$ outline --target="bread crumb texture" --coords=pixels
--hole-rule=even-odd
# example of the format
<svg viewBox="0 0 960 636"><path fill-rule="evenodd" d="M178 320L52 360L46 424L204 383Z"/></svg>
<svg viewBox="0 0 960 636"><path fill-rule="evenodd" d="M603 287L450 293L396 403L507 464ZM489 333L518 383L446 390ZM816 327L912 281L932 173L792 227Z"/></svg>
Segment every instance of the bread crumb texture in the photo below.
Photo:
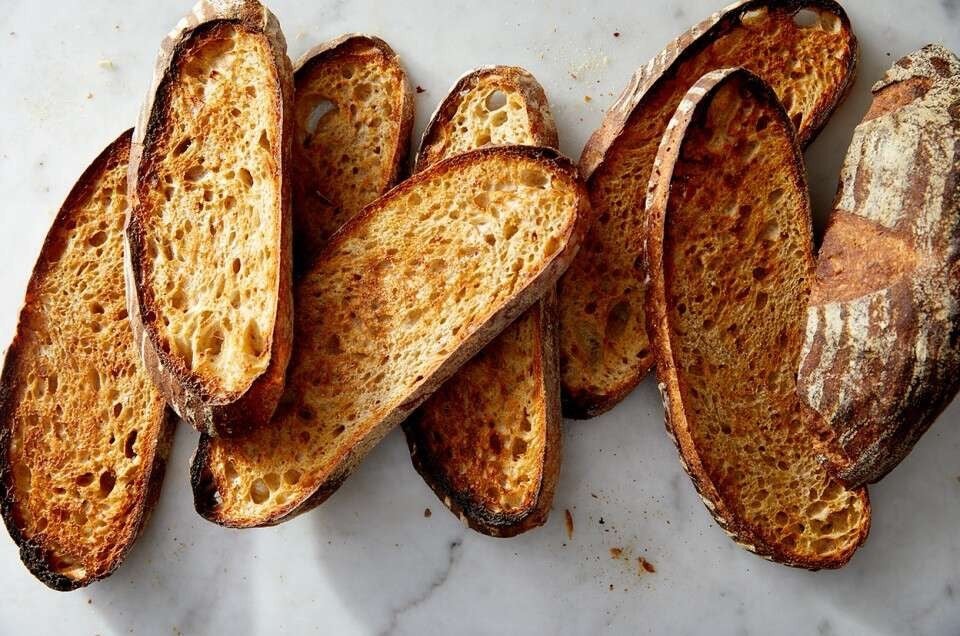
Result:
<svg viewBox="0 0 960 636"><path fill-rule="evenodd" d="M294 148L297 183L294 205L297 243L304 246L299 253L316 254L331 235L366 205L378 197L391 186L395 177L397 155L405 152L406 139L401 139L404 100L408 98L405 75L396 58L363 38L352 38L327 54L304 64L296 73L295 127Z"/></svg>
<svg viewBox="0 0 960 636"><path fill-rule="evenodd" d="M344 229L299 285L294 350L285 393L272 423L239 440L209 439L207 465L216 519L236 524L255 524L278 518L296 508L355 458L360 457L386 433L383 418L400 411L425 381L510 299L532 282L564 245L574 226L579 190L568 176L527 155L493 153L465 158L455 166L444 166L392 191L378 209L367 211Z"/></svg>
<svg viewBox="0 0 960 636"><path fill-rule="evenodd" d="M731 518L720 522L763 552L784 555L790 561L816 565L826 559L846 559L862 540L869 514L863 491L850 491L829 476L817 457L814 441L828 442L833 434L820 417L802 405L796 389L796 370L804 335L804 316L813 276L809 212L803 179L793 166L792 129L771 104L749 97L740 75L721 86L706 109L687 131L673 174L665 224L663 263L670 347L681 395L683 422L673 421L679 439L688 436L697 459Z"/></svg>
<svg viewBox="0 0 960 636"><path fill-rule="evenodd" d="M703 24L674 42L630 85L607 119L622 117L633 110L622 131L613 141L595 136L591 143L609 144L602 162L587 178L595 220L576 259L560 282L561 368L566 399L573 402L573 415L592 415L611 407L639 382L654 362L645 328L642 229L645 220L644 199L658 145L669 120L687 90L707 71L740 65L765 79L776 91L805 142L813 132L811 127L826 109L831 108L847 78L853 52L851 38L835 13L804 10L795 16L788 8L761 8L736 16L713 37L702 37ZM638 83L663 75L653 87L643 88ZM670 64L680 50L688 51L682 60ZM615 130L597 132L611 136Z"/></svg>
<svg viewBox="0 0 960 636"><path fill-rule="evenodd" d="M164 402L141 368L131 337L123 291L123 228L126 205L126 175L129 138L123 143L72 207L60 215L48 238L29 289L8 371L9 402L4 405L10 437L6 460L12 468L13 517L25 540L40 545L50 570L74 580L93 578L111 571L135 535L141 516L160 426L164 417Z"/></svg>
<svg viewBox="0 0 960 636"><path fill-rule="evenodd" d="M542 303L537 303L507 328L430 397L405 426L414 439L421 463L447 495L466 500L468 515L476 508L505 519L528 513L537 506L540 498L548 433L549 401L545 385L544 334L546 317ZM545 130L536 135L529 109L538 108L537 119L550 113L538 98L543 92L532 77L518 69L493 67L472 72L451 96L456 102L449 117L441 107L433 134L429 134L422 161L435 161L478 147L508 143L534 145L556 143Z"/></svg>
<svg viewBox="0 0 960 636"><path fill-rule="evenodd" d="M268 367L276 315L281 241L281 154L280 87L267 37L230 24L218 23L190 39L174 61L164 99L157 98L169 131L153 135L140 168L140 204L137 213L144 233L145 254L140 264L143 286L144 322L155 330L160 348L179 362L213 395L242 393Z"/></svg>

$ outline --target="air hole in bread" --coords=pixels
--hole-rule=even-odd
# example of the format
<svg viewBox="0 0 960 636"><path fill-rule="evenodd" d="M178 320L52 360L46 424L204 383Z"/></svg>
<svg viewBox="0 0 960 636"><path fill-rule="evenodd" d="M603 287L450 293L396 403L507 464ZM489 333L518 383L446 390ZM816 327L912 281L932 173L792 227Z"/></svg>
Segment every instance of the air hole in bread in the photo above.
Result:
<svg viewBox="0 0 960 636"><path fill-rule="evenodd" d="M336 438L340 436L345 430L345 426L343 425L339 425L333 429L331 433L332 437Z"/></svg>
<svg viewBox="0 0 960 636"><path fill-rule="evenodd" d="M265 150L270 151L271 147L268 136L266 130L263 130L260 136L258 141L258 145Z"/></svg>
<svg viewBox="0 0 960 636"><path fill-rule="evenodd" d="M136 457L137 453L134 448L138 435L138 430L133 428L127 436L124 445L124 454L127 459L132 459Z"/></svg>
<svg viewBox="0 0 960 636"><path fill-rule="evenodd" d="M249 170L245 168L241 168L238 172L238 176L244 185L249 188L252 187L254 179L252 175Z"/></svg>
<svg viewBox="0 0 960 636"><path fill-rule="evenodd" d="M258 478L250 485L249 493L251 501L256 504L263 504L269 497L270 491L266 483L262 478Z"/></svg>
<svg viewBox="0 0 960 636"><path fill-rule="evenodd" d="M289 485L296 485L299 481L301 477L300 471L293 469L288 469L283 476L285 482Z"/></svg>
<svg viewBox="0 0 960 636"><path fill-rule="evenodd" d="M83 487L89 486L93 483L94 479L94 475L90 472L86 472L76 477L75 482L78 486Z"/></svg>
<svg viewBox="0 0 960 636"><path fill-rule="evenodd" d="M202 179L207 174L207 170L201 165L195 165L186 170L183 176L186 181L191 182L196 182Z"/></svg>
<svg viewBox="0 0 960 636"><path fill-rule="evenodd" d="M474 145L479 148L490 144L491 140L491 136L489 131L484 130L477 133L474 140Z"/></svg>
<svg viewBox="0 0 960 636"><path fill-rule="evenodd" d="M227 480L232 482L236 480L239 476L235 466L232 461L226 461L224 468L224 475Z"/></svg>
<svg viewBox="0 0 960 636"><path fill-rule="evenodd" d="M101 473L99 479L99 492L102 498L108 496L114 489L116 482L116 474L111 468Z"/></svg>
<svg viewBox="0 0 960 636"><path fill-rule="evenodd" d="M812 28L820 25L820 15L818 11L809 8L805 8L800 10L794 15L793 20L794 24L801 28Z"/></svg>
<svg viewBox="0 0 960 636"><path fill-rule="evenodd" d="M192 144L193 140L188 137L183 140L174 148L173 152L173 156L177 157L185 153L189 149Z"/></svg>
<svg viewBox="0 0 960 636"><path fill-rule="evenodd" d="M542 171L531 169L526 169L521 172L520 180L523 185L536 188L545 189L549 182L547 175Z"/></svg>
<svg viewBox="0 0 960 636"><path fill-rule="evenodd" d="M336 105L332 101L325 99L321 99L312 109L307 119L305 128L309 135L315 134L321 120L330 113L335 113L337 109Z"/></svg>
<svg viewBox="0 0 960 636"><path fill-rule="evenodd" d="M118 402L113 405L112 411L113 415L115 418L119 417L122 411L123 407L122 403Z"/></svg>
<svg viewBox="0 0 960 636"><path fill-rule="evenodd" d="M90 237L87 241L89 245L94 247L98 247L102 245L106 242L107 238L107 233L103 231L98 231Z"/></svg>
<svg viewBox="0 0 960 636"><path fill-rule="evenodd" d="M505 110L500 110L492 115L490 118L490 123L492 127L498 127L503 125L507 121L508 115Z"/></svg>
<svg viewBox="0 0 960 636"><path fill-rule="evenodd" d="M250 355L257 357L261 356L264 352L265 345L264 340L259 327L255 320L251 319L247 324L244 334L244 343L245 351Z"/></svg>
<svg viewBox="0 0 960 636"><path fill-rule="evenodd" d="M372 86L367 83L360 83L355 85L353 91L353 95L354 99L361 101L365 101L369 98L372 93Z"/></svg>
<svg viewBox="0 0 960 636"><path fill-rule="evenodd" d="M232 263L231 267L234 274L238 274L240 272L241 266L241 259L239 258L235 258Z"/></svg>
<svg viewBox="0 0 960 636"><path fill-rule="evenodd" d="M741 18L741 23L745 26L755 26L762 23L767 14L767 7L762 7L760 8L744 12Z"/></svg>
<svg viewBox="0 0 960 636"><path fill-rule="evenodd" d="M505 93L496 89L490 93L486 98L484 103L487 110L491 112L501 109L507 104L507 97Z"/></svg>

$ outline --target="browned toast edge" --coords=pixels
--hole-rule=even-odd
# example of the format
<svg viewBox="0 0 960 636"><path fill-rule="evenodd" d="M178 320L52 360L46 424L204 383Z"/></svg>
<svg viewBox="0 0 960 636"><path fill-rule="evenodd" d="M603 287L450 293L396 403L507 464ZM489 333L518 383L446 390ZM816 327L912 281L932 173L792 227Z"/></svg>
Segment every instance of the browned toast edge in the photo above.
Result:
<svg viewBox="0 0 960 636"><path fill-rule="evenodd" d="M22 562L35 577L54 590L69 591L82 587L108 576L119 566L144 528L155 505L158 500L175 429L176 417L168 407L164 408L154 453L147 468L149 475L146 492L142 498L142 505L131 511L136 517L135 532L125 540L126 544L114 562L98 575L76 580L53 571L47 560L44 545L24 537L16 521L14 511L17 505L17 498L11 485L12 467L8 459L10 446L9 411L14 381L12 377L19 354L22 326L19 320L12 342L6 352L0 383L0 513L11 537L19 549ZM67 222L76 205L87 196L98 175L111 163L117 161L129 143L132 130L127 130L107 146L84 171L70 191L50 227L29 280L23 307L34 293L40 277L47 272L48 262L45 256L54 246L54 229Z"/></svg>
<svg viewBox="0 0 960 636"><path fill-rule="evenodd" d="M729 510L703 465L692 439L678 430L674 423L686 420L684 405L677 399L680 394L679 383L673 364L663 264L663 241L667 207L673 171L679 155L687 128L703 103L732 76L741 75L761 95L765 95L783 121L790 127L788 115L774 92L762 79L743 69L726 69L707 73L690 89L671 120L657 154L647 196L648 215L645 223L646 267L650 281L647 297L647 323L656 355L658 384L664 406L666 430L677 447L681 464L690 477L698 494L717 523L735 542L747 550L775 562L808 569L837 568L846 564L868 535L870 523L869 499L865 489L861 491L867 518L859 538L846 553L820 560L793 557L764 542L756 532ZM805 170L799 144L795 144L793 162L783 168L801 174L801 182L805 184Z"/></svg>
<svg viewBox="0 0 960 636"><path fill-rule="evenodd" d="M133 133L128 176L129 205L125 230L125 272L127 304L133 335L148 374L178 414L203 433L216 436L237 434L268 422L280 397L285 381L284 377L292 346L292 233L290 177L286 168L290 164L293 126L289 114L293 97L292 69L286 54L286 43L276 17L255 0L200 0L193 9L162 42L156 63L153 82ZM279 83L276 107L279 111L281 134L276 180L281 184L279 244L274 247L280 256L277 283L277 306L270 348L271 358L267 369L257 377L243 393L212 395L180 360L163 351L154 328L142 320L153 309L141 304L142 282L137 264L145 259L144 233L135 211L139 205L139 191L150 186L138 182L139 167L150 141L165 136L163 114L167 91L174 78L172 73L182 51L195 33L202 33L223 23L237 24L254 33L262 33L270 44Z"/></svg>
<svg viewBox="0 0 960 636"><path fill-rule="evenodd" d="M217 491L212 474L207 467L211 438L202 435L191 465L191 483L196 511L205 518L220 525L236 528L270 526L286 521L317 506L334 493L371 449L394 427L402 422L431 394L458 369L538 299L552 286L573 259L585 232L589 216L589 205L585 188L574 163L555 150L530 146L500 146L481 149L449 158L411 177L365 208L333 235L320 259L326 253L335 251L341 242L347 239L355 227L363 223L393 199L400 198L436 173L455 172L460 166L481 160L489 156L535 159L547 162L554 171L567 176L578 190L578 208L565 245L556 253L531 283L502 306L452 354L406 400L365 434L361 442L346 450L335 464L326 468L326 475L310 494L298 500L291 501L258 518L230 519L217 514L215 496Z"/></svg>

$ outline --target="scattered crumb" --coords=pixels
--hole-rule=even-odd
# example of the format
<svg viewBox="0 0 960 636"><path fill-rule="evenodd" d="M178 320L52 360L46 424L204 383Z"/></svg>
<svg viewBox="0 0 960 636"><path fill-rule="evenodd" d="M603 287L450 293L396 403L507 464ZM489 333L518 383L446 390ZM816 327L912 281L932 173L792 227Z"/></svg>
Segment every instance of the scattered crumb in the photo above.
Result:
<svg viewBox="0 0 960 636"><path fill-rule="evenodd" d="M92 598L88 598L87 603L89 604L87 605L92 604Z"/></svg>
<svg viewBox="0 0 960 636"><path fill-rule="evenodd" d="M300 31L296 34L295 39L298 40L302 40L305 36L306 38L306 33L302 31Z"/></svg>
<svg viewBox="0 0 960 636"><path fill-rule="evenodd" d="M419 94L426 92L426 89L423 88L419 85L417 85L416 88L416 93Z"/></svg>
<svg viewBox="0 0 960 636"><path fill-rule="evenodd" d="M113 70L115 67L113 61L105 58L98 61L97 64L99 67L108 70Z"/></svg>
<svg viewBox="0 0 960 636"><path fill-rule="evenodd" d="M569 540L571 540L573 535L574 529L574 522L572 514L570 510L566 508L565 513L565 518L566 532Z"/></svg>
<svg viewBox="0 0 960 636"><path fill-rule="evenodd" d="M10 31L9 34L11 36L16 36L16 32L14 31Z"/></svg>
<svg viewBox="0 0 960 636"><path fill-rule="evenodd" d="M94 96L95 95L91 92L90 92L86 94L86 99L92 99Z"/></svg>
<svg viewBox="0 0 960 636"><path fill-rule="evenodd" d="M593 100L592 99L589 95L585 95L584 97L584 101L585 103L589 103Z"/></svg>
<svg viewBox="0 0 960 636"><path fill-rule="evenodd" d="M598 523L601 525L605 525L605 522L603 517L600 517Z"/></svg>
<svg viewBox="0 0 960 636"><path fill-rule="evenodd" d="M613 35L614 37L619 38L621 34L620 32L614 32Z"/></svg>
<svg viewBox="0 0 960 636"><path fill-rule="evenodd" d="M425 508L424 512L423 514L425 518L428 518L432 516L432 512L430 508Z"/></svg>
<svg viewBox="0 0 960 636"><path fill-rule="evenodd" d="M609 586L609 591L613 591L614 590L614 586L615 585L611 584Z"/></svg>
<svg viewBox="0 0 960 636"><path fill-rule="evenodd" d="M600 498L594 493L590 493L592 498L596 499Z"/></svg>
<svg viewBox="0 0 960 636"><path fill-rule="evenodd" d="M569 73L571 77L571 78L575 80L578 79L575 73L571 72Z"/></svg>
<svg viewBox="0 0 960 636"><path fill-rule="evenodd" d="M623 549L618 547L613 547L615 548L610 548L609 552L612 559L619 559L623 553Z"/></svg>
<svg viewBox="0 0 960 636"><path fill-rule="evenodd" d="M656 571L654 565L641 556L642 557L637 557L638 567L638 573L642 575L644 570L648 573L655 573Z"/></svg>

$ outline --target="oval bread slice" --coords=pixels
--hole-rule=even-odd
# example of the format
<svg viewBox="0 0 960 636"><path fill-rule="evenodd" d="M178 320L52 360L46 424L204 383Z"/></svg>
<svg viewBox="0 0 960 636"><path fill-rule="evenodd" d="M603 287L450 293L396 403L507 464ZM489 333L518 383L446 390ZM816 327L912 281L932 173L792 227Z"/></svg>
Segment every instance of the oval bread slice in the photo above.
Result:
<svg viewBox="0 0 960 636"><path fill-rule="evenodd" d="M784 564L812 569L842 567L866 537L871 519L866 489L849 490L827 473L816 446L830 442L831 430L817 413L805 406L796 391L796 370L803 341L803 319L813 280L811 217L802 159L789 117L770 87L744 69L709 72L690 89L669 123L655 163L648 196L647 256L651 282L647 310L655 345L657 372L666 412L668 428L679 448L683 464L716 522L746 549Z"/></svg>
<svg viewBox="0 0 960 636"><path fill-rule="evenodd" d="M823 242L807 318L806 339L799 368L799 387L802 397L831 424L843 453L829 464L835 475L852 486L875 482L895 468L957 392L960 382L960 291L960 186L960 58L941 46L930 45L899 60L873 88L874 101L863 122L856 128L842 172L835 210Z"/></svg>
<svg viewBox="0 0 960 636"><path fill-rule="evenodd" d="M509 537L541 525L547 521L560 466L562 438L561 434L555 290L551 290L460 369L403 424L414 465L444 504L474 529L492 536ZM558 146L556 128L542 87L531 74L519 67L493 66L471 71L457 81L428 124L418 155L417 168L421 170L441 159L478 147L511 143L552 147Z"/></svg>
<svg viewBox="0 0 960 636"><path fill-rule="evenodd" d="M200 431L213 435L236 435L270 420L282 390L292 334L290 191L288 171L292 125L288 110L293 97L291 69L279 24L270 12L254 0L201 1L163 42L152 88L134 132L129 179L130 211L126 230L128 303L135 340L148 372L176 411Z"/></svg>
<svg viewBox="0 0 960 636"><path fill-rule="evenodd" d="M29 282L14 341L7 352L0 385L0 511L27 568L46 585L58 590L72 590L109 575L121 562L143 528L159 493L176 419L144 371L130 336L123 291L123 226L126 207L126 176L131 134L128 130L109 146L80 177L53 222Z"/></svg>
<svg viewBox="0 0 960 636"><path fill-rule="evenodd" d="M853 81L858 46L843 8L829 0L746 0L730 6L683 34L637 72L585 146L580 162L596 217L579 255L559 284L561 333L560 348L565 416L586 419L612 408L640 382L653 364L653 354L645 326L643 252L644 198L657 150L666 126L687 90L707 71L742 65L766 80L780 96L798 130L801 145L807 145L843 98Z"/></svg>
<svg viewBox="0 0 960 636"><path fill-rule="evenodd" d="M296 346L287 390L272 424L239 439L203 438L193 465L194 504L201 515L224 526L245 527L277 523L318 504L334 492L371 448L465 362L537 299L568 265L583 232L586 198L575 167L553 151L521 146L481 150L447 159L406 181L369 206L341 229L297 285Z"/></svg>
<svg viewBox="0 0 960 636"><path fill-rule="evenodd" d="M348 34L310 49L298 62L294 72L295 92L294 109L293 174L295 263L298 271L304 270L321 250L332 234L364 207L398 182L407 153L414 112L413 92L398 56L383 39L363 34Z"/></svg>

